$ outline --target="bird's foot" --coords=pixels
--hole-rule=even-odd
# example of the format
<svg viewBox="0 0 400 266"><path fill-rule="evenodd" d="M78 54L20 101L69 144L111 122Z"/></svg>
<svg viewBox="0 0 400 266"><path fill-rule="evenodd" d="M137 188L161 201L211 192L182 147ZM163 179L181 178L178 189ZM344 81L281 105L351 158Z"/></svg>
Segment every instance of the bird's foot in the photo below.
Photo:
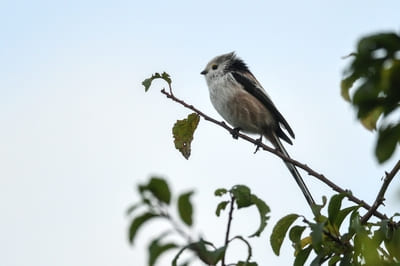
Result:
<svg viewBox="0 0 400 266"><path fill-rule="evenodd" d="M260 148L262 144L262 136L259 137L261 138L256 139L256 148L254 152L254 154L256 154Z"/></svg>
<svg viewBox="0 0 400 266"><path fill-rule="evenodd" d="M232 136L234 139L238 139L240 130L242 129L238 127L234 128L231 132Z"/></svg>

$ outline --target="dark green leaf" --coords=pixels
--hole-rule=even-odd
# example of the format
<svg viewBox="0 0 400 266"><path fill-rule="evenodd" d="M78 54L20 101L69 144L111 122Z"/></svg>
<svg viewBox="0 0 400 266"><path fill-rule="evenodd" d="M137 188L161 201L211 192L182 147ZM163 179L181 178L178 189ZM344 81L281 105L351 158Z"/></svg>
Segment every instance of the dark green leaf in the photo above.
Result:
<svg viewBox="0 0 400 266"><path fill-rule="evenodd" d="M152 213L146 213L142 215L135 218L132 222L129 229L129 240L132 245L133 245L134 239L137 232L140 227L146 222L153 218L158 217L160 216Z"/></svg>
<svg viewBox="0 0 400 266"><path fill-rule="evenodd" d="M352 261L352 254L353 256L352 252L346 252L341 259L340 264L339 266L353 266Z"/></svg>
<svg viewBox="0 0 400 266"><path fill-rule="evenodd" d="M324 256L323 254L318 254L316 258L315 257L313 261L311 261L310 266L320 266L322 264L322 260Z"/></svg>
<svg viewBox="0 0 400 266"><path fill-rule="evenodd" d="M191 205L190 199L191 195L195 192L191 191L180 195L178 199L178 209L180 217L184 223L188 225L189 226L191 226L193 222L192 218L193 210L192 203Z"/></svg>
<svg viewBox="0 0 400 266"><path fill-rule="evenodd" d="M294 214L290 214L280 219L274 227L270 238L270 243L273 250L276 255L279 256L280 250L282 244L286 234L289 228L293 223L299 216L300 215Z"/></svg>
<svg viewBox="0 0 400 266"><path fill-rule="evenodd" d="M267 204L256 196L252 194L251 197L251 202L256 205L257 208L260 216L260 225L256 232L249 236L249 237L260 236L260 235L264 230L267 224L267 222L269 218L270 217L266 215L270 212L270 209Z"/></svg>
<svg viewBox="0 0 400 266"><path fill-rule="evenodd" d="M169 74L165 72L164 71L161 75L161 78L165 80L168 84L171 84L172 81Z"/></svg>
<svg viewBox="0 0 400 266"><path fill-rule="evenodd" d="M305 263L312 249L312 246L310 246L300 251L297 255L294 262L294 266L303 266Z"/></svg>
<svg viewBox="0 0 400 266"><path fill-rule="evenodd" d="M224 202L220 202L217 207L216 210L216 214L219 218L221 210L225 210L226 206L231 202L229 201L222 201Z"/></svg>
<svg viewBox="0 0 400 266"><path fill-rule="evenodd" d="M145 79L142 83L142 84L145 88L146 93L150 87L153 80L158 79L162 79L164 80L170 85L172 81L171 80L169 74L165 72L164 71L161 75L158 73L153 74L150 78Z"/></svg>
<svg viewBox="0 0 400 266"><path fill-rule="evenodd" d="M377 144L375 152L377 158L380 163L382 163L388 160L394 152L394 151L400 140L400 124L396 125L397 126L390 125L385 128L384 129L379 131L379 135Z"/></svg>
<svg viewBox="0 0 400 266"><path fill-rule="evenodd" d="M252 201L251 196L251 192L249 188L247 186L243 185L235 185L231 190L231 192L234 196L239 210L241 208L250 206L254 204Z"/></svg>
<svg viewBox="0 0 400 266"><path fill-rule="evenodd" d="M217 196L221 196L227 193L228 192L227 189L223 188L218 188L220 189L215 190L214 195Z"/></svg>
<svg viewBox="0 0 400 266"><path fill-rule="evenodd" d="M174 139L175 148L179 150L183 156L187 159L190 157L191 151L191 141L192 143L194 133L200 120L200 116L195 113L191 113L187 118L182 120L178 120L174 125L172 130Z"/></svg>
<svg viewBox="0 0 400 266"><path fill-rule="evenodd" d="M149 266L153 266L160 255L161 255L165 252L171 249L177 248L178 246L174 243L161 244L159 243L159 239L156 239L152 241L149 247Z"/></svg>
<svg viewBox="0 0 400 266"><path fill-rule="evenodd" d="M328 208L328 218L331 224L333 225L335 222L337 218L337 216L340 210L342 201L345 196L345 194L337 194L333 196L332 196L329 203Z"/></svg>
<svg viewBox="0 0 400 266"><path fill-rule="evenodd" d="M141 185L139 186L139 190L141 193L141 195L144 191L148 191L152 193L152 195L160 201L169 204L171 199L171 193L168 184L165 179L157 177L152 177L147 185Z"/></svg>

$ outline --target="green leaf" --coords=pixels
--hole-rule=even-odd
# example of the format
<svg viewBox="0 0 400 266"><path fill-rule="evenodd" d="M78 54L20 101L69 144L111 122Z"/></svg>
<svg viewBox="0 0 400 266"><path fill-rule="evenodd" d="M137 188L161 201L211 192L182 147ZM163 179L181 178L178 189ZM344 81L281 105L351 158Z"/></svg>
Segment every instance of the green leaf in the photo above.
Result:
<svg viewBox="0 0 400 266"><path fill-rule="evenodd" d="M301 240L301 236L304 231L306 227L304 226L293 226L289 232L289 239L294 243L299 243Z"/></svg>
<svg viewBox="0 0 400 266"><path fill-rule="evenodd" d="M315 223L317 224L311 223L313 224L310 224L312 242L312 246L317 252L317 253L321 250L321 246L323 238L323 230L325 226L325 223Z"/></svg>
<svg viewBox="0 0 400 266"><path fill-rule="evenodd" d="M161 246L159 239L154 239L149 246L149 266L154 266L156 261L159 257L161 255L167 251L171 249L174 249L178 247L175 243L171 243L163 244Z"/></svg>
<svg viewBox="0 0 400 266"><path fill-rule="evenodd" d="M191 195L195 192L191 191L180 195L178 199L178 209L180 217L185 224L189 226L191 226L193 222L192 218L193 210L192 203L191 205L190 199Z"/></svg>
<svg viewBox="0 0 400 266"><path fill-rule="evenodd" d="M380 164L386 161L391 157L400 141L400 124L396 125L397 126L390 125L383 129L379 131L379 134L377 143L375 151L375 154Z"/></svg>
<svg viewBox="0 0 400 266"><path fill-rule="evenodd" d="M299 216L300 215L294 214L289 214L279 220L273 229L270 239L270 243L273 250L276 255L279 256L280 250L282 244L286 234L289 228L293 223Z"/></svg>
<svg viewBox="0 0 400 266"><path fill-rule="evenodd" d="M359 206L352 206L341 210L339 212L337 215L336 219L334 223L337 227L339 229L344 220L347 216L349 214L353 211L359 208Z"/></svg>
<svg viewBox="0 0 400 266"><path fill-rule="evenodd" d="M156 218L154 217L159 217L159 215L151 213L147 212L149 213L144 213L144 214L135 218L132 222L129 229L129 240L132 246L135 238L135 236L139 228L145 223L151 219Z"/></svg>
<svg viewBox="0 0 400 266"><path fill-rule="evenodd" d="M165 179L157 177L152 177L147 185L140 185L139 188L140 193L143 194L144 191L148 191L152 193L152 195L160 201L169 204L171 199L171 193L168 184Z"/></svg>
<svg viewBox="0 0 400 266"><path fill-rule="evenodd" d="M181 248L178 253L177 253L173 259L171 264L173 265L171 266L177 266L177 263L178 259L183 252L187 249L191 248L193 245L193 243L191 243Z"/></svg>
<svg viewBox="0 0 400 266"><path fill-rule="evenodd" d="M190 157L191 151L191 141L192 143L194 133L200 120L200 116L195 113L191 113L187 118L182 120L178 120L174 125L172 130L174 139L175 148L179 150L183 156L187 159Z"/></svg>
<svg viewBox="0 0 400 266"><path fill-rule="evenodd" d="M297 255L294 262L294 266L303 266L305 263L312 249L312 246L310 246L300 251Z"/></svg>
<svg viewBox="0 0 400 266"><path fill-rule="evenodd" d="M231 202L229 201L223 201L219 203L216 209L216 214L219 218L221 210L225 210L226 206Z"/></svg>
<svg viewBox="0 0 400 266"><path fill-rule="evenodd" d="M214 195L217 196L221 196L227 193L228 192L227 189L223 188L218 188L220 189L215 190Z"/></svg>
<svg viewBox="0 0 400 266"><path fill-rule="evenodd" d="M315 204L311 207L313 213L316 219L320 219L322 215L321 214L321 210L326 204L327 200L326 196L322 196L322 203L321 205Z"/></svg>
<svg viewBox="0 0 400 266"><path fill-rule="evenodd" d="M371 131L376 129L376 124L378 120L383 112L383 108L379 106L370 111L367 115L361 118L360 119L361 122L363 126L367 129Z"/></svg>
<svg viewBox="0 0 400 266"><path fill-rule="evenodd" d="M262 200L260 199L256 196L252 194L251 196L251 200L256 206L258 210L260 217L260 223L259 227L256 232L249 236L249 237L260 236L260 235L264 230L267 224L267 222L270 217L266 215L270 212L270 209L268 205Z"/></svg>
<svg viewBox="0 0 400 266"><path fill-rule="evenodd" d="M267 221L270 217L266 215L270 212L270 209L266 203L255 195L251 193L250 189L244 185L235 185L230 191L235 198L238 209L248 207L255 204L260 216L260 225L256 232L249 236L250 237L259 236L265 228L267 224Z"/></svg>
<svg viewBox="0 0 400 266"><path fill-rule="evenodd" d="M173 82L172 81L169 74L165 72L164 71L161 75L161 78L165 80L169 85Z"/></svg>
<svg viewBox="0 0 400 266"><path fill-rule="evenodd" d="M328 266L333 266L337 264L337 262L339 262L341 258L340 257L339 255L334 255L336 256L331 257L328 262Z"/></svg>
<svg viewBox="0 0 400 266"><path fill-rule="evenodd" d="M391 235L391 238L386 240L385 241L384 243L386 248L389 252L391 256L393 256L398 260L400 260L400 228L395 228L397 229L392 229L393 231Z"/></svg>
<svg viewBox="0 0 400 266"><path fill-rule="evenodd" d="M348 102L350 102L351 101L349 91L353 85L355 81L360 77L358 76L354 74L353 74L345 78L341 81L341 96Z"/></svg>
<svg viewBox="0 0 400 266"><path fill-rule="evenodd" d="M201 260L208 265L215 265L221 260L225 253L226 247L226 246L221 247L212 251L210 251L206 248L206 244L207 244L205 241L201 240L201 241L194 243L190 246L190 249L194 251Z"/></svg>
<svg viewBox="0 0 400 266"><path fill-rule="evenodd" d="M171 80L169 74L165 72L164 71L161 75L158 73L153 74L150 78L145 79L142 83L142 84L145 88L145 92L147 92L150 87L153 80L158 79L162 79L164 80L170 85L172 81Z"/></svg>
<svg viewBox="0 0 400 266"><path fill-rule="evenodd" d="M323 254L318 254L317 257L316 256L312 262L311 260L310 266L318 266L322 265L322 261L324 256Z"/></svg>
<svg viewBox="0 0 400 266"><path fill-rule="evenodd" d="M349 232L354 232L358 234L361 233L365 232L366 229L365 229L361 223L361 219L358 211L353 211L350 217L350 223Z"/></svg>
<svg viewBox="0 0 400 266"><path fill-rule="evenodd" d="M231 189L231 193L234 195L237 205L238 209L250 206L254 204L252 201L251 196L251 192L249 188L247 186L243 185L236 185Z"/></svg>
<svg viewBox="0 0 400 266"><path fill-rule="evenodd" d="M345 196L345 194L335 194L337 195L332 196L329 203L328 208L328 218L330 222L332 225L335 224L336 219L341 207L342 201Z"/></svg>

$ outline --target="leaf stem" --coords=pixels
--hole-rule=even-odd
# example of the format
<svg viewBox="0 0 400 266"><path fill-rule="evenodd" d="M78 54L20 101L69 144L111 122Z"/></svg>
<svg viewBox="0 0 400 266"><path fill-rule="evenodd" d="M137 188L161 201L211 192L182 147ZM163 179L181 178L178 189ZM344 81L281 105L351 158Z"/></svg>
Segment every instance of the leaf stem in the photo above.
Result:
<svg viewBox="0 0 400 266"><path fill-rule="evenodd" d="M230 232L231 224L233 218L233 214L235 198L232 194L231 196L230 207L228 218L227 228L225 238L224 247L225 245L225 250L224 254L222 258L222 266L225 266L225 256L228 244L229 244L229 236Z"/></svg>

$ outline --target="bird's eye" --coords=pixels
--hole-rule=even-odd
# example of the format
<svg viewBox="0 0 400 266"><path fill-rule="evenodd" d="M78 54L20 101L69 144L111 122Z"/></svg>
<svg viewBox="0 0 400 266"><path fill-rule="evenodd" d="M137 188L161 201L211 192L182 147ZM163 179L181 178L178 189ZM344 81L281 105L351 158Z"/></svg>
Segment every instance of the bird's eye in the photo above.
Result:
<svg viewBox="0 0 400 266"><path fill-rule="evenodd" d="M215 70L218 68L218 65L214 64L213 66L212 64L212 69Z"/></svg>

